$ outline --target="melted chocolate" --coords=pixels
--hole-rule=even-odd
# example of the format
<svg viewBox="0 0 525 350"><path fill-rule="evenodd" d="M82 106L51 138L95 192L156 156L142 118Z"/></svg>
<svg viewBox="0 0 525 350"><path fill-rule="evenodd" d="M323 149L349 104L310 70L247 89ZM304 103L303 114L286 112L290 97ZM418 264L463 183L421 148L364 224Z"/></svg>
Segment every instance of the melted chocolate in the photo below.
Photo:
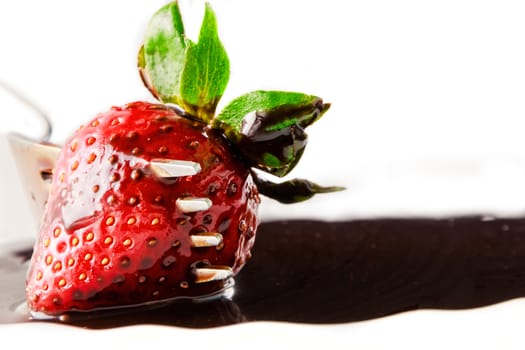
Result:
<svg viewBox="0 0 525 350"><path fill-rule="evenodd" d="M478 307L525 296L525 218L484 220L478 216L441 219L391 219L359 220L327 223L319 221L289 221L267 222L260 226L253 258L236 278L235 294L232 300L223 299L202 303L178 302L163 308L146 310L132 310L119 314L83 315L68 321L75 325L91 328L107 328L144 323L198 328L211 327L259 320L333 324L366 320L416 309L461 309ZM32 252L27 245L25 250L18 248L3 249L0 255L0 323L22 322L28 319L14 310L14 306L23 301L25 267L23 263Z"/></svg>

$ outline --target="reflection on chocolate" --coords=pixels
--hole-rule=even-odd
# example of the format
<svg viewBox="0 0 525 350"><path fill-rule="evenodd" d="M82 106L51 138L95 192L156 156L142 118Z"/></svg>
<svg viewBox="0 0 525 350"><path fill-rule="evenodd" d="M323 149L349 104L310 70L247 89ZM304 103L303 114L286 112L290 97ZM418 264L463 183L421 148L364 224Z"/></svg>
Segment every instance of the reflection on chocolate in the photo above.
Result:
<svg viewBox="0 0 525 350"><path fill-rule="evenodd" d="M372 319L405 311L424 308L443 309L473 308L525 296L525 218L502 218L460 217L439 219L382 219L333 222L309 221L288 221L266 222L260 226L252 260L237 277L233 300L222 299L204 303L178 302L163 308L146 310L133 310L125 313L96 315L70 320L72 324L90 328L106 328L145 323L197 328L211 327L251 321L285 321L307 323L341 323ZM3 250L0 255L0 323L24 321L11 308L13 300L22 301L25 267L22 263L29 253L18 250Z"/></svg>

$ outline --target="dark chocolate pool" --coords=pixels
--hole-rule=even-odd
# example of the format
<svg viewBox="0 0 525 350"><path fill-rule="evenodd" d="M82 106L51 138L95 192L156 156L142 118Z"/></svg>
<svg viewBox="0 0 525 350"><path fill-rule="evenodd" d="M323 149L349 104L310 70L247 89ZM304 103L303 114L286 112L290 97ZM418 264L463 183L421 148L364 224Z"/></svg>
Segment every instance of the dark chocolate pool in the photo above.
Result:
<svg viewBox="0 0 525 350"><path fill-rule="evenodd" d="M197 328L213 327L251 321L284 321L304 323L327 324L345 323L372 319L416 309L459 309L474 308L525 296L525 218L486 218L473 216L437 219L415 218L393 218L331 222L297 220L265 222L260 227L252 259L236 278L235 293L232 300L222 299L202 303L176 302L166 307L148 310L130 310L121 314L99 314L70 320L72 324L89 328L107 328L145 323ZM15 307L23 303L25 267L24 262L31 254L30 244L0 247L0 323L31 322Z"/></svg>

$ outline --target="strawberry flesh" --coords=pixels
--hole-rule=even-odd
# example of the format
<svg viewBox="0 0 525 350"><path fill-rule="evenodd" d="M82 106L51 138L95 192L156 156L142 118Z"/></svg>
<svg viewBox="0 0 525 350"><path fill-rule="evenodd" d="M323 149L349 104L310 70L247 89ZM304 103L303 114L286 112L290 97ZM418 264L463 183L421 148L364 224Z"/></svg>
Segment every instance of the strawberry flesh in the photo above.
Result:
<svg viewBox="0 0 525 350"><path fill-rule="evenodd" d="M162 105L145 102L135 102L99 115L72 135L62 150L53 177L52 187L28 274L26 291L29 308L34 312L57 315L70 311L82 311L113 307L135 305L175 298L208 295L221 290L225 285L225 280L197 283L193 272L195 268L211 265L230 267L235 275L250 257L258 222L257 210L260 200L248 167L233 155L226 140L201 123L181 117L172 109ZM196 175L163 180L152 172L148 162L158 158L192 161L201 164L201 171ZM208 210L184 214L176 205L177 199L187 197L209 198L213 204ZM189 236L205 232L220 233L224 239L218 247L193 247Z"/></svg>

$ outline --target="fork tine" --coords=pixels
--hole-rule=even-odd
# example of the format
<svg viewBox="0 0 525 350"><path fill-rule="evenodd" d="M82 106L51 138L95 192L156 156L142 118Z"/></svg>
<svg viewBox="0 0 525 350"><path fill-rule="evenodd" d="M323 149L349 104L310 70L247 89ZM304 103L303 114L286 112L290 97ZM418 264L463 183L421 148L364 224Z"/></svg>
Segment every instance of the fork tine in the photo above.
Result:
<svg viewBox="0 0 525 350"><path fill-rule="evenodd" d="M208 210L212 205L212 201L208 198L179 198L176 202L176 207L184 213L190 213L200 211Z"/></svg>
<svg viewBox="0 0 525 350"><path fill-rule="evenodd" d="M215 266L213 265L211 266L194 268L192 272L195 278L195 283L204 283L208 282L221 280L225 280L233 276L233 270L228 266Z"/></svg>
<svg viewBox="0 0 525 350"><path fill-rule="evenodd" d="M204 233L194 234L190 236L191 242L191 246L195 248L215 247L219 247L223 242L223 237L220 233L212 232L202 232Z"/></svg>
<svg viewBox="0 0 525 350"><path fill-rule="evenodd" d="M199 173L201 170L200 164L195 162L189 161L178 160L164 159L154 159L150 161L150 167L158 177L165 178L170 178L195 175Z"/></svg>

